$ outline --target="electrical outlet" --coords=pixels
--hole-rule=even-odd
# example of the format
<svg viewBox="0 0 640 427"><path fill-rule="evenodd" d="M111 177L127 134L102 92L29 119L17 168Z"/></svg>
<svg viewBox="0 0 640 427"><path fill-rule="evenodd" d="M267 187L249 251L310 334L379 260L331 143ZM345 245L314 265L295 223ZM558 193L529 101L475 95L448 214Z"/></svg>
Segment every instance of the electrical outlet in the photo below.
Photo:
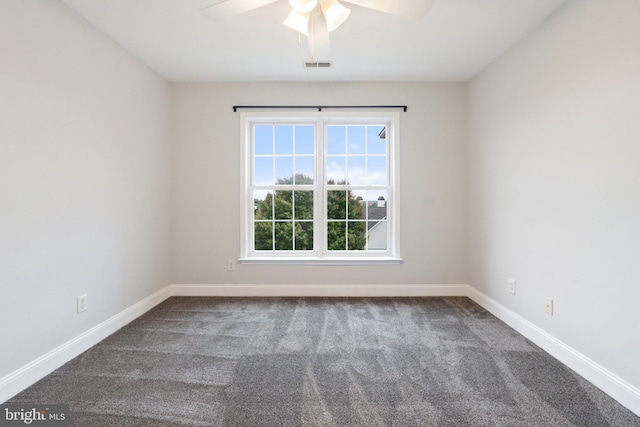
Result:
<svg viewBox="0 0 640 427"><path fill-rule="evenodd" d="M235 260L229 259L231 260L228 260L227 270L230 271L234 271L235 269Z"/></svg>
<svg viewBox="0 0 640 427"><path fill-rule="evenodd" d="M509 291L510 293L515 295L516 293L516 280L514 279L509 279Z"/></svg>
<svg viewBox="0 0 640 427"><path fill-rule="evenodd" d="M84 294L77 297L77 312L78 314L83 312L87 310L87 296L88 295Z"/></svg>
<svg viewBox="0 0 640 427"><path fill-rule="evenodd" d="M551 315L553 315L553 299L549 298L545 298L545 313Z"/></svg>

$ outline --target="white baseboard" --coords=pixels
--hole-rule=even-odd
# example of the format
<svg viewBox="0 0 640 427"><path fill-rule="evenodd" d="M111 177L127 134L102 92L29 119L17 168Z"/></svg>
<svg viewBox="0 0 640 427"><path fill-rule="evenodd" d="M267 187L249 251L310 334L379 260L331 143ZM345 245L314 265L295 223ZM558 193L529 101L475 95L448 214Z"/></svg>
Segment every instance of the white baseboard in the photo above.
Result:
<svg viewBox="0 0 640 427"><path fill-rule="evenodd" d="M57 347L13 372L0 379L0 402L4 402L60 367L70 360L87 350L122 327L134 320L155 306L171 296L170 287L168 286L124 310L81 334Z"/></svg>
<svg viewBox="0 0 640 427"><path fill-rule="evenodd" d="M556 338L511 310L469 285L467 296L504 322L590 382L637 415L640 416L640 390L622 379L576 350Z"/></svg>
<svg viewBox="0 0 640 427"><path fill-rule="evenodd" d="M262 296L277 296L284 297L288 296L311 297L391 297L414 296L468 296L468 285L422 285L418 284L406 285L363 285L359 284L341 285L316 285L312 284L302 285L285 285L227 284L193 285L185 284L173 284L171 288L173 296L230 296L239 297Z"/></svg>

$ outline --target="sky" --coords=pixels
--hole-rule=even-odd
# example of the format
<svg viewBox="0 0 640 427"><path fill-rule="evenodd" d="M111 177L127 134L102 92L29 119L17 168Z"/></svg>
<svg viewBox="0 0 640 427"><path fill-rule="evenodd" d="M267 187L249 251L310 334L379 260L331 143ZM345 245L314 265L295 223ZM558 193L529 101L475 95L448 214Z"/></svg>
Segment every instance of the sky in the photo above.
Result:
<svg viewBox="0 0 640 427"><path fill-rule="evenodd" d="M335 182L347 181L349 185L366 186L387 186L387 155L386 140L378 137L385 125L328 125L325 131L327 144L323 148L326 152L326 178ZM297 174L302 174L310 177L314 177L314 126L305 124L301 125L256 125L254 132L254 185L259 186L273 185L279 178L289 178ZM354 190L365 200L377 200L379 196L386 196L384 189L370 191Z"/></svg>

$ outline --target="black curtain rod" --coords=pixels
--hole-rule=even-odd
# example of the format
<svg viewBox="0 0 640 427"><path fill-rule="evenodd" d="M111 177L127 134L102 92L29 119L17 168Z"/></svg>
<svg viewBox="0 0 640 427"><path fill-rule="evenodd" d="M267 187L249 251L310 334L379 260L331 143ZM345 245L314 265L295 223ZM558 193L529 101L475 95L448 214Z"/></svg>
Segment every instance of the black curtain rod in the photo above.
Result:
<svg viewBox="0 0 640 427"><path fill-rule="evenodd" d="M405 113L408 108L406 105L393 105L371 106L257 106L242 105L238 106L232 106L234 113L239 109L316 109L321 112L324 109L382 109L401 108Z"/></svg>

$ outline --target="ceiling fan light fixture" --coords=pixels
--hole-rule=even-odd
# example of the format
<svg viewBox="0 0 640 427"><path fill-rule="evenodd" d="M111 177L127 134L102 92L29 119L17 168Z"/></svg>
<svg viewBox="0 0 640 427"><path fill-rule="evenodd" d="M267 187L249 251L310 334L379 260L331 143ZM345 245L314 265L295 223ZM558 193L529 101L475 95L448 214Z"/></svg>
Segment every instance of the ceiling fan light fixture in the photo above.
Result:
<svg viewBox="0 0 640 427"><path fill-rule="evenodd" d="M293 10L285 20L283 24L299 33L303 34L307 37L309 34L309 30L308 32L310 15L309 13L300 13L295 10Z"/></svg>
<svg viewBox="0 0 640 427"><path fill-rule="evenodd" d="M322 11L327 23L328 31L330 32L338 28L348 17L351 10L341 4L336 0L324 0L321 4Z"/></svg>
<svg viewBox="0 0 640 427"><path fill-rule="evenodd" d="M289 3L294 10L302 14L310 13L316 6L319 0L289 0Z"/></svg>

